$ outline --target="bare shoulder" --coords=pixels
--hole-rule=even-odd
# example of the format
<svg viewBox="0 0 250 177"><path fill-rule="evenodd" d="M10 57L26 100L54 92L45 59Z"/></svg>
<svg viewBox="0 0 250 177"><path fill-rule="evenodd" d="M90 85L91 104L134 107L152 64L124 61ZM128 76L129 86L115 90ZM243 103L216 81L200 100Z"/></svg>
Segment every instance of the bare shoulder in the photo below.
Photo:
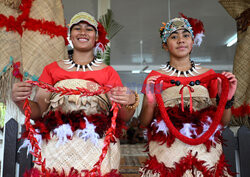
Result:
<svg viewBox="0 0 250 177"><path fill-rule="evenodd" d="M109 66L104 63L102 63L97 65L100 65L95 68L98 70L100 70L105 68Z"/></svg>
<svg viewBox="0 0 250 177"><path fill-rule="evenodd" d="M164 73L165 72L161 69L159 69L155 71L158 72L162 74L166 74L166 72Z"/></svg>
<svg viewBox="0 0 250 177"><path fill-rule="evenodd" d="M199 73L202 74L208 72L210 69L211 71L211 68L207 68L202 66L199 66L200 70L199 68Z"/></svg>
<svg viewBox="0 0 250 177"><path fill-rule="evenodd" d="M63 66L64 64L63 60L58 60L60 61L56 61L59 66Z"/></svg>
<svg viewBox="0 0 250 177"><path fill-rule="evenodd" d="M60 67L64 69L66 68L66 66L64 62L62 61L64 60L58 60L60 61L56 61L59 67Z"/></svg>

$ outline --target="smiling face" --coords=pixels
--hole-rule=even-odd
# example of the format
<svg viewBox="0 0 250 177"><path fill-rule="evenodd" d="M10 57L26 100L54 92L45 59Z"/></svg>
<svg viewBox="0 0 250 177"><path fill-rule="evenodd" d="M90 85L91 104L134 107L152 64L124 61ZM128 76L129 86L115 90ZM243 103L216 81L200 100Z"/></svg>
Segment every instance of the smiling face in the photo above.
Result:
<svg viewBox="0 0 250 177"><path fill-rule="evenodd" d="M71 40L75 50L84 51L88 51L92 50L95 45L95 44L98 39L98 38L96 35L96 31L94 27L85 22L79 22L78 24L74 25L71 29L70 36L70 40Z"/></svg>
<svg viewBox="0 0 250 177"><path fill-rule="evenodd" d="M163 46L165 50L169 52L170 56L177 58L184 58L189 57L190 52L192 51L193 43L192 35L185 29L181 29L174 32L168 37L167 42Z"/></svg>

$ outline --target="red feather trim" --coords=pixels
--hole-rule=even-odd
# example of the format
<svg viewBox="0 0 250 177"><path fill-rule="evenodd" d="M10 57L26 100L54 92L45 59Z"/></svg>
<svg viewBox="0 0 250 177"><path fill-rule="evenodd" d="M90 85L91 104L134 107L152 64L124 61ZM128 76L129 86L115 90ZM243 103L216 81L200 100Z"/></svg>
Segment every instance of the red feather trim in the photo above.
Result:
<svg viewBox="0 0 250 177"><path fill-rule="evenodd" d="M172 168L168 167L165 166L163 162L159 163L157 159L154 155L153 157L149 155L149 159L144 163L145 167L143 168L146 172L150 170L154 173L159 173L161 177L167 177L165 176L172 177L182 177L184 173L188 170L190 170L193 172L194 169L198 169L196 170L201 171L204 177L227 177L225 173L226 172L231 175L235 175L235 173L232 173L230 169L229 170L229 165L226 164L225 159L223 153L220 157L220 158L217 163L213 167L209 168L205 165L206 161L201 160L197 159L197 153L194 157L190 151L186 157L182 157L179 162L176 162Z"/></svg>
<svg viewBox="0 0 250 177"><path fill-rule="evenodd" d="M67 28L62 26L63 25L56 25L54 21L37 20L35 19L27 19L23 26L24 29L32 31L38 31L42 34L44 34L48 35L52 38L56 36L59 37L61 36L62 37L65 39L65 45L68 45L67 34Z"/></svg>
<svg viewBox="0 0 250 177"><path fill-rule="evenodd" d="M98 23L98 28L97 26L98 30L98 39L97 44L99 42L103 44L104 47L106 47L106 46L109 42L109 41L106 36L107 34L107 32L106 32L104 27L103 26L99 21Z"/></svg>
<svg viewBox="0 0 250 177"><path fill-rule="evenodd" d="M181 17L182 17L188 20L188 21L192 27L193 32L194 36L194 38L197 34L201 33L205 33L204 25L203 24L201 20L200 22L200 20L185 16L183 13L179 13Z"/></svg>
<svg viewBox="0 0 250 177"><path fill-rule="evenodd" d="M80 172L72 167L69 173L70 174L65 174L64 170L61 172L56 171L55 169L47 171L46 174L42 173L39 169L35 168L33 168L30 170L25 172L23 176L26 177L121 177L121 174L114 169L110 172L106 174L101 176L99 174L98 176L91 174L90 173L88 170L82 170L82 172Z"/></svg>
<svg viewBox="0 0 250 177"><path fill-rule="evenodd" d="M236 108L232 107L232 113L235 117L239 117L250 116L250 105L249 105L245 103L246 104L244 104L241 106Z"/></svg>
<svg viewBox="0 0 250 177"><path fill-rule="evenodd" d="M176 106L177 107L169 108L170 107L165 108L173 124L177 129L179 131L183 128L183 124L186 123L192 123L192 127L197 129L196 130L196 131L192 133L192 138L196 138L203 133L203 126L201 126L205 123L209 125L210 124L212 124L208 122L208 117L214 117L216 107L210 107L203 109L203 110L190 113L189 109L185 109L184 112L178 107ZM157 129L156 125L152 124L148 129L148 140L151 141L156 141L162 144L166 143L167 147L171 147L171 146L174 142L176 137L170 132L168 130L167 136L161 131L157 133ZM207 141L203 143L206 147L208 152L209 152L211 147L216 147L216 143L222 143L223 140L220 131L218 131L214 134L214 138L215 142L208 140ZM157 122L161 121L162 119L161 115L160 114L158 109L156 113L156 118ZM197 135L196 137L195 132Z"/></svg>
<svg viewBox="0 0 250 177"><path fill-rule="evenodd" d="M61 113L63 112L57 111L50 111L49 113L35 122L34 128L39 130L41 135L42 135L43 139L49 140L51 138L50 136L50 132L61 125L69 123L71 126L72 131L74 131L78 129L83 129L86 127L85 120L82 118L86 117L89 122L94 124L96 127L95 131L99 134L100 137L103 137L106 131L107 131L111 124L111 116L113 115L107 116L104 114L97 114L89 116L85 116L84 112L74 112L66 114ZM116 119L117 128L115 134L115 135L118 139L122 134L122 131L125 127L125 122L120 119ZM22 138L27 138L28 134L28 131L25 131L22 136Z"/></svg>
<svg viewBox="0 0 250 177"><path fill-rule="evenodd" d="M21 36L25 30L38 31L42 34L46 34L50 36L52 38L56 36L58 37L60 36L64 38L65 44L66 45L68 45L67 34L67 28L61 25L56 25L54 21L49 22L49 21L33 19L29 17L31 7L34 0L22 0L21 5L20 3L19 9L23 12L16 18L12 16L7 17L2 14L0 14L0 28L5 26L6 27L6 31L11 31L18 32Z"/></svg>

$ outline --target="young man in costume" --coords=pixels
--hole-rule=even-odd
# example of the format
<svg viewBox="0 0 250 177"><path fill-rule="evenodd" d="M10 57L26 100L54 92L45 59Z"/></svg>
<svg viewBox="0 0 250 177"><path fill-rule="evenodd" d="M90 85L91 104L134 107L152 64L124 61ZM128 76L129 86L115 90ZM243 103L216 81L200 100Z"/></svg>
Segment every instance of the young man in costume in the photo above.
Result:
<svg viewBox="0 0 250 177"><path fill-rule="evenodd" d="M237 84L237 80L233 74L228 72L223 72L217 80L214 70L200 66L191 60L190 55L194 44L200 45L204 31L202 22L195 19L186 18L175 18L171 20L166 24L164 22L160 30L163 49L169 53L170 59L162 68L156 71L152 71L147 77L144 82L142 90L144 94L143 106L140 115L141 125L148 128L148 145L149 157L144 167L140 169L142 177L163 177L202 176L206 177L214 176L219 177L232 175L225 161L222 149L222 141L221 132L224 126L230 121L231 113L230 108L233 102L233 96L235 92ZM225 88L221 88L222 78L227 85L223 84ZM221 92L226 90L229 89L228 94ZM218 98L216 104L216 95ZM222 100L220 104L219 99Z"/></svg>

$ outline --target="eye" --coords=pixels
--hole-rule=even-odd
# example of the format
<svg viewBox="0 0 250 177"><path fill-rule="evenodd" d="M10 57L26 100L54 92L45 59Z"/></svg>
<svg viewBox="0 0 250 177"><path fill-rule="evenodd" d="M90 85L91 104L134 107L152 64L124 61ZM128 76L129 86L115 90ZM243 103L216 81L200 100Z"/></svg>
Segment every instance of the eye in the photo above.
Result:
<svg viewBox="0 0 250 177"><path fill-rule="evenodd" d="M76 26L76 27L73 28L73 30L80 30L81 28Z"/></svg>
<svg viewBox="0 0 250 177"><path fill-rule="evenodd" d="M190 36L190 34L185 34L183 35L185 38L189 38Z"/></svg>
<svg viewBox="0 0 250 177"><path fill-rule="evenodd" d="M87 28L87 31L94 31L94 29L92 28Z"/></svg>
<svg viewBox="0 0 250 177"><path fill-rule="evenodd" d="M169 38L173 39L177 39L177 35L173 35Z"/></svg>
<svg viewBox="0 0 250 177"><path fill-rule="evenodd" d="M87 27L86 30L89 31L93 31L95 30L91 27Z"/></svg>

